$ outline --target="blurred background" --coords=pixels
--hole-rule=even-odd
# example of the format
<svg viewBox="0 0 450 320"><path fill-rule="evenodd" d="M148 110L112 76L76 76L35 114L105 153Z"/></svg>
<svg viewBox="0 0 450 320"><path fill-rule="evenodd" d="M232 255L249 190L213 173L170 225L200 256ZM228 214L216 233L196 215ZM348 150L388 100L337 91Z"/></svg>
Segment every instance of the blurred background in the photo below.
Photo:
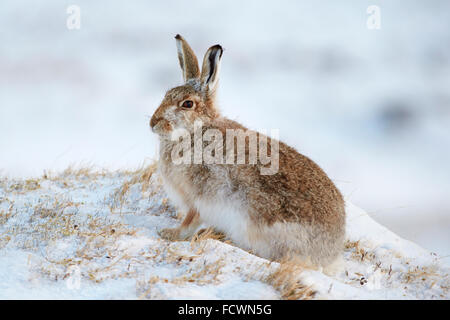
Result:
<svg viewBox="0 0 450 320"><path fill-rule="evenodd" d="M157 137L149 130L148 121L167 89L182 83L174 37L178 32L186 38L201 59L208 46L219 43L225 48L222 64L219 102L223 114L254 129L279 128L281 139L314 160L328 173L348 199L369 212L372 217L403 237L445 257L450 253L450 1L445 1L301 1L167 1L155 3L148 1L125 1L51 0L43 1L1 0L0 6L0 174L12 177L39 176L46 170L61 170L72 164L87 164L114 169L136 167L157 154ZM67 29L67 9L71 4L80 7L80 29ZM367 28L367 9L371 4L380 7L380 30Z"/></svg>

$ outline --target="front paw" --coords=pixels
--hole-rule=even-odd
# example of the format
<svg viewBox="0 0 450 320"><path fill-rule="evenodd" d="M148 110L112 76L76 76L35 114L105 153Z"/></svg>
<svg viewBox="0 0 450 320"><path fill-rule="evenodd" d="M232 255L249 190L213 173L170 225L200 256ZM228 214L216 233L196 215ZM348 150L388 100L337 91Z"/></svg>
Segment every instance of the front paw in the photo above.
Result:
<svg viewBox="0 0 450 320"><path fill-rule="evenodd" d="M161 238L172 241L179 240L180 238L180 232L178 228L166 228L161 230L157 233L161 236Z"/></svg>

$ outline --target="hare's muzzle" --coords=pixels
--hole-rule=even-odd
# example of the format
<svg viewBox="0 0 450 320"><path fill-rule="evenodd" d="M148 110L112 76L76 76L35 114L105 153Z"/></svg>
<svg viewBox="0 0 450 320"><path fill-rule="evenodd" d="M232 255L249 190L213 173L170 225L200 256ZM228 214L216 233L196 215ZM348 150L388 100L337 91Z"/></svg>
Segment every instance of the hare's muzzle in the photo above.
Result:
<svg viewBox="0 0 450 320"><path fill-rule="evenodd" d="M170 122L163 118L157 117L153 117L150 122L150 126L152 130L152 132L159 134L165 134L171 131L172 130L172 126Z"/></svg>
<svg viewBox="0 0 450 320"><path fill-rule="evenodd" d="M152 130L153 132L154 130L154 128L162 118L157 117L153 116L150 121L150 126Z"/></svg>

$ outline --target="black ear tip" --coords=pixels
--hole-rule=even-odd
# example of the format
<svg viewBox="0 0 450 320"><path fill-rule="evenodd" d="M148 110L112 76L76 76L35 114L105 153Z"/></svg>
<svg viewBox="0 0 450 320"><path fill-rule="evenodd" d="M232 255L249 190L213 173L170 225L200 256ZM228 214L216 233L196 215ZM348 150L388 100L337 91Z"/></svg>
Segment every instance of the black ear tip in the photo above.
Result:
<svg viewBox="0 0 450 320"><path fill-rule="evenodd" d="M221 45L219 44L217 44L212 47L214 52L215 51L217 50L220 51L220 58L222 55L224 50L223 49Z"/></svg>
<svg viewBox="0 0 450 320"><path fill-rule="evenodd" d="M180 40L182 39L181 35L179 34L178 33L175 37L175 39Z"/></svg>

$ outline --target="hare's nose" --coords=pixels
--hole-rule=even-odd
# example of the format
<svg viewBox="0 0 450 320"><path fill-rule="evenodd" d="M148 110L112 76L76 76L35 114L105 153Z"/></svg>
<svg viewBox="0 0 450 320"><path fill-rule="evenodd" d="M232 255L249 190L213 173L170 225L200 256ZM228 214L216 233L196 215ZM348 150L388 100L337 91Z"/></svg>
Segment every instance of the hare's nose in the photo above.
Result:
<svg viewBox="0 0 450 320"><path fill-rule="evenodd" d="M153 128L161 119L162 118L156 117L152 117L150 121L150 127Z"/></svg>

